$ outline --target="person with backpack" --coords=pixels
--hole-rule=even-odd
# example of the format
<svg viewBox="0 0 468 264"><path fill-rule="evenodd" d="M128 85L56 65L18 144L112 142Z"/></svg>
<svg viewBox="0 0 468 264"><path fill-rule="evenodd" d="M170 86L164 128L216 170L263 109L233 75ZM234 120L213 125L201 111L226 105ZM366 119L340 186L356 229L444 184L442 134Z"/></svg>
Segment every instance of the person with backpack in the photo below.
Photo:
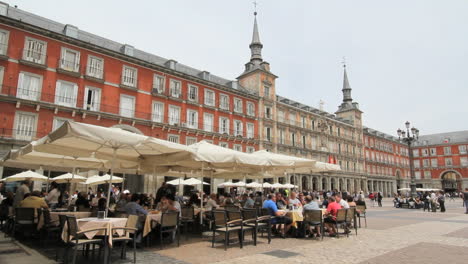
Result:
<svg viewBox="0 0 468 264"><path fill-rule="evenodd" d="M374 193L370 193L369 195L369 199L372 201L372 205L374 208L375 204L375 198Z"/></svg>

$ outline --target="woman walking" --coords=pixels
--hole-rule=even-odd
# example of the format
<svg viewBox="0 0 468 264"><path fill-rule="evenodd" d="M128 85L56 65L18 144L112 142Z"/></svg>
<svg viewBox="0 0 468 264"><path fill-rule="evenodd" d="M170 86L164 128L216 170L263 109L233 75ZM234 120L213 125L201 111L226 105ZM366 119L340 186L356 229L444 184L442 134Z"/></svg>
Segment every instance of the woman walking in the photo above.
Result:
<svg viewBox="0 0 468 264"><path fill-rule="evenodd" d="M446 211L445 206L445 197L443 191L440 191L439 194L438 198L438 202L440 207L440 212L444 212Z"/></svg>

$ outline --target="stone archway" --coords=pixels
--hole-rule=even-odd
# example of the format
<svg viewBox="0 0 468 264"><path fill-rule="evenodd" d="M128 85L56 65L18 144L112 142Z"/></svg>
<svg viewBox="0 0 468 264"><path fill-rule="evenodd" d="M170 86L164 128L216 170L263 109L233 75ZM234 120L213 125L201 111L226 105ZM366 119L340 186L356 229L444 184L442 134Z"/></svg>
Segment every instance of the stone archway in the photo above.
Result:
<svg viewBox="0 0 468 264"><path fill-rule="evenodd" d="M461 175L456 171L454 170L448 170L443 172L442 172L440 177L442 189L446 192L452 192L457 191L462 189Z"/></svg>
<svg viewBox="0 0 468 264"><path fill-rule="evenodd" d="M318 182L318 178L316 177L312 177L312 190L314 191L318 191L319 189Z"/></svg>
<svg viewBox="0 0 468 264"><path fill-rule="evenodd" d="M322 179L322 190L328 191L328 186L327 188L328 184L327 186L328 182L328 178L324 177Z"/></svg>
<svg viewBox="0 0 468 264"><path fill-rule="evenodd" d="M402 183L401 174L400 170L397 169L395 172L396 179L397 189L403 188L402 187Z"/></svg>
<svg viewBox="0 0 468 264"><path fill-rule="evenodd" d="M335 178L331 178L330 181L330 186L331 190L335 190L337 186L336 180Z"/></svg>
<svg viewBox="0 0 468 264"><path fill-rule="evenodd" d="M301 176L301 188L302 186L301 190L307 190L309 189L308 186L307 176Z"/></svg>
<svg viewBox="0 0 468 264"><path fill-rule="evenodd" d="M340 178L338 181L338 188L337 188L339 192L343 191L345 186L344 185L344 180Z"/></svg>

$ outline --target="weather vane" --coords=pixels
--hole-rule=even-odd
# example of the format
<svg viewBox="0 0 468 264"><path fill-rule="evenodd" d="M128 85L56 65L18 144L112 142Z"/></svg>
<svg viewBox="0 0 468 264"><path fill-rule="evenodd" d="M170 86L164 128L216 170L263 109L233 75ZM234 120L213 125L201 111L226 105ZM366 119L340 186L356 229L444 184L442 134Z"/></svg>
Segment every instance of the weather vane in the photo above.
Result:
<svg viewBox="0 0 468 264"><path fill-rule="evenodd" d="M343 55L342 60L343 67L346 67L346 57L344 56Z"/></svg>
<svg viewBox="0 0 468 264"><path fill-rule="evenodd" d="M255 2L252 2L254 6L254 15L257 15L257 5L258 5L257 1L253 1Z"/></svg>

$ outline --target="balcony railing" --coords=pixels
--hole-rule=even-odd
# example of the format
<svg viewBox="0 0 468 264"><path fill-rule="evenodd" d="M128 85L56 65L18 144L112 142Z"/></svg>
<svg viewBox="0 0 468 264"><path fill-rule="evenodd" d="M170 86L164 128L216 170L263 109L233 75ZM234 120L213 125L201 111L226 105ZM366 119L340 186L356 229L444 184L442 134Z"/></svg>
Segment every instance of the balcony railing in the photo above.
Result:
<svg viewBox="0 0 468 264"><path fill-rule="evenodd" d="M60 59L58 65L59 65L59 69L70 72L75 73L79 73L80 71L80 66L79 62L75 61L69 61L64 59Z"/></svg>
<svg viewBox="0 0 468 264"><path fill-rule="evenodd" d="M41 53L37 51L29 49L23 49L22 55L22 59L20 61L24 63L25 62L29 64L34 64L41 67L45 67L46 66L47 56L45 53Z"/></svg>
<svg viewBox="0 0 468 264"><path fill-rule="evenodd" d="M67 107L75 109L99 113L103 113L116 115L128 118L132 118L167 124L170 124L169 119L163 116L149 112L134 111L136 109L121 108L120 106L101 104L103 103L94 102L90 105L88 102L81 98L60 96L53 94L30 91L26 89L19 88L8 86L1 86L1 94L11 97L30 101L34 103L41 102ZM240 133L236 133L235 129L229 129L228 131L220 130L219 126L209 125L207 126L211 128L209 132L215 133L228 136L235 136L239 134L244 138L252 134L247 132L245 129ZM170 122L175 126L192 129L204 130L206 124L195 122L189 122L180 119L176 122ZM252 139L258 139L258 134L254 133Z"/></svg>

